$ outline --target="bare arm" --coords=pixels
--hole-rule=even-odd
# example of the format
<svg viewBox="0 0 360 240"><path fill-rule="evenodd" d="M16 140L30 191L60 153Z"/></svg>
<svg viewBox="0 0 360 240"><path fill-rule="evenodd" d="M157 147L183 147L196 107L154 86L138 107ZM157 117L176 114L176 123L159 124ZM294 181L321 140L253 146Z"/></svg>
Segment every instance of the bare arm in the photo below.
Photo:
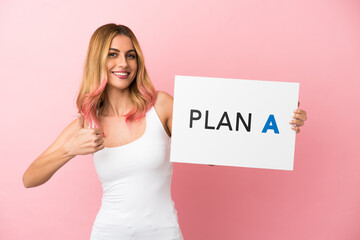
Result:
<svg viewBox="0 0 360 240"><path fill-rule="evenodd" d="M52 145L51 145L36 159L32 163L25 172L23 176L23 185L27 188L38 186L48 181L52 177L54 173L70 160L77 155L83 155L96 152L104 148L104 142L102 133L100 129L88 129L84 128L84 118L82 117L76 119L67 126L56 139Z"/></svg>

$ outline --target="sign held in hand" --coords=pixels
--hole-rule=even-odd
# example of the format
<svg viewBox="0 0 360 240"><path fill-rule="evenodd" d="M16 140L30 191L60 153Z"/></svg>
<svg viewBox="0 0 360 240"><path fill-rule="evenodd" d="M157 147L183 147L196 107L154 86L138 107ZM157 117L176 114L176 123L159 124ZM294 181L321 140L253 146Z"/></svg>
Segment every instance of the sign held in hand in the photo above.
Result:
<svg viewBox="0 0 360 240"><path fill-rule="evenodd" d="M175 162L247 167L287 170L293 170L295 143L295 133L288 122L292 119L293 110L297 108L299 89L299 83L247 80L200 77L180 76L175 76L175 87L170 161Z"/></svg>

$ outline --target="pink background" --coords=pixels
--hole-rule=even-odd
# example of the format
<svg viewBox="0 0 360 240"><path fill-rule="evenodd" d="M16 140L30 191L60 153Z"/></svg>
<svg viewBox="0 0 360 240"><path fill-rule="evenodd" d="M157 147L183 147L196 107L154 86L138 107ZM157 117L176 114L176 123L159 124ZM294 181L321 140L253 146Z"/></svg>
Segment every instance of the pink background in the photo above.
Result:
<svg viewBox="0 0 360 240"><path fill-rule="evenodd" d="M201 76L300 82L300 95L301 107L307 110L309 119L297 138L294 171L288 171L182 164L174 164L174 172L172 192L185 240L272 239L280 240L325 239L360 240L360 136L359 131L360 107L360 2L356 0L268 0L198 1L189 0L169 1L101 1L39 0L27 1L1 0L0 5L0 72L2 87L0 98L1 116L0 173L0 239L89 239L92 225L101 202L101 186L97 178L91 156L76 157L55 174L48 183L33 189L25 189L22 184L22 174L28 166L56 137L66 125L76 117L75 98L80 83L85 55L90 37L97 27L110 22L125 24L133 29L139 40L144 52L148 69L156 88L173 94L174 74Z"/></svg>

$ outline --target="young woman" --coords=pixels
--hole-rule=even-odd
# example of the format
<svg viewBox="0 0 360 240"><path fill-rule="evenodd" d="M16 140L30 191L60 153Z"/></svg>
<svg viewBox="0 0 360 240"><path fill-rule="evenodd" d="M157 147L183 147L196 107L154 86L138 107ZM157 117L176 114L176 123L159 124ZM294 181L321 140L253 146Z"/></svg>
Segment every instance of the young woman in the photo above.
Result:
<svg viewBox="0 0 360 240"><path fill-rule="evenodd" d="M49 180L56 171L77 155L93 154L95 167L103 188L102 204L94 223L90 239L96 240L109 239L135 239L178 240L183 239L171 195L170 188L172 173L172 165L169 161L169 142L172 126L172 97L165 92L156 92L149 78L144 63L144 59L138 42L132 31L127 26L112 24L107 24L97 29L91 38L87 55L82 82L77 101L79 116L66 127L51 146L42 153L29 167L23 175L24 187L34 187L42 184ZM306 119L306 113L299 108L295 113L292 122L293 128L297 133Z"/></svg>

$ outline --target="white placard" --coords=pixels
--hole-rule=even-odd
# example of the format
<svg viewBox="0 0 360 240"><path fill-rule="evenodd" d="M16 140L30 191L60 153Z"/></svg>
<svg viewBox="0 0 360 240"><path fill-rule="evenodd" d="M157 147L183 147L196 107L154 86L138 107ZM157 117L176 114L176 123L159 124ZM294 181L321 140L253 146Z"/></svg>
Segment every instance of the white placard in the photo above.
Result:
<svg viewBox="0 0 360 240"><path fill-rule="evenodd" d="M292 119L294 109L298 106L299 83L250 80L181 76L175 76L174 101L171 146L171 162L221 165L286 170L293 170L295 143L295 133L289 123Z"/></svg>

